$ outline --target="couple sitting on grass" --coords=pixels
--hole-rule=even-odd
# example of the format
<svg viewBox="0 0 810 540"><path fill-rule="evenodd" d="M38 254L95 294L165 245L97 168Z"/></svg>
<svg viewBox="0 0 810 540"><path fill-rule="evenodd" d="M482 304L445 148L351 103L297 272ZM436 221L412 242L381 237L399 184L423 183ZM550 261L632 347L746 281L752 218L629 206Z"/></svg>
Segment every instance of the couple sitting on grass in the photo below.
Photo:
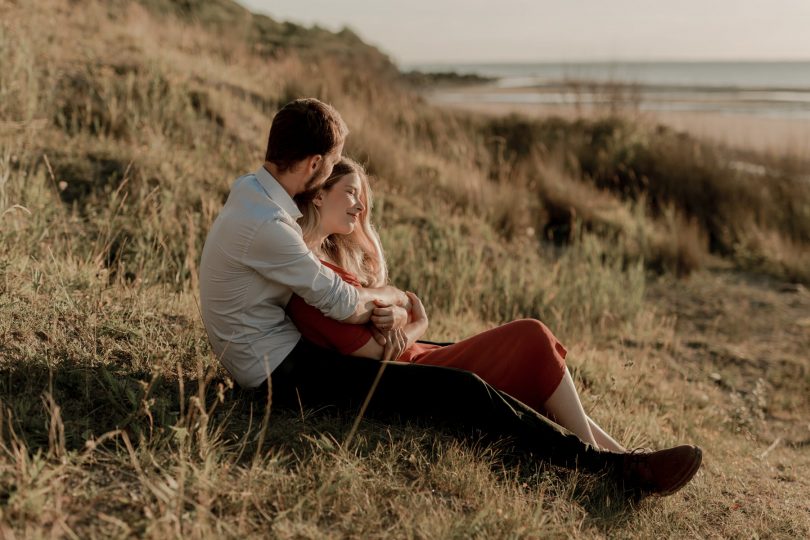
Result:
<svg viewBox="0 0 810 540"><path fill-rule="evenodd" d="M507 438L513 449L559 465L591 472L609 472L626 491L636 496L673 494L692 478L701 464L701 449L687 445L656 451L628 451L587 416L565 363L566 349L542 322L530 319L514 321L453 344L436 344L419 341L429 326L425 308L417 295L389 286L381 242L371 222L372 193L363 167L341 155L348 130L336 109L315 99L298 99L284 106L272 120L264 166L234 181L228 199L206 238L199 271L203 320L214 352L239 385L267 395L270 382L273 407L335 407L356 412L362 406L370 416L426 419L482 434L489 439Z"/></svg>

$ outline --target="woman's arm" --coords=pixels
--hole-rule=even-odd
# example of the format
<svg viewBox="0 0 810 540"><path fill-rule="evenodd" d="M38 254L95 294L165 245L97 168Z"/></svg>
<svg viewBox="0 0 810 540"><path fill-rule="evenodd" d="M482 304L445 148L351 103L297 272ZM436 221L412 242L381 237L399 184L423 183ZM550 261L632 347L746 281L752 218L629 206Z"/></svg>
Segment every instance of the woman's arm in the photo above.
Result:
<svg viewBox="0 0 810 540"><path fill-rule="evenodd" d="M378 303L382 305L395 305L410 310L411 307L409 298L404 292L392 286L385 286L378 288L358 288L359 297L357 305L353 314L340 322L355 324L363 324L369 321L375 308L378 307Z"/></svg>
<svg viewBox="0 0 810 540"><path fill-rule="evenodd" d="M396 360L404 350L411 346L424 335L427 330L429 323L423 304L415 294L408 292L407 294L411 307L409 314L410 321L402 328L393 328L385 332L386 341L385 345L381 345L374 339L370 339L361 347L349 355L383 360Z"/></svg>
<svg viewBox="0 0 810 540"><path fill-rule="evenodd" d="M319 346L337 351L345 355L362 356L377 359L389 360L398 358L404 350L423 335L427 328L427 318L421 305L416 297L412 295L407 299L413 306L413 321L407 324L405 328L398 328L387 332L390 339L384 339L381 345L374 334L374 326L370 324L351 324L331 319L314 307L308 304L299 296L293 295L286 308L287 314L301 333L304 338Z"/></svg>

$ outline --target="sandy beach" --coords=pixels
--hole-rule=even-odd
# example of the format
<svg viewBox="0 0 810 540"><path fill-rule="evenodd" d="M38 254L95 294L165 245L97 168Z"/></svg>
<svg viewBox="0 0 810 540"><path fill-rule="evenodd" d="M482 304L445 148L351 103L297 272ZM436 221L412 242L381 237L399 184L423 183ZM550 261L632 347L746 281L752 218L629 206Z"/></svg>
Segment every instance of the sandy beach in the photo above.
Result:
<svg viewBox="0 0 810 540"><path fill-rule="evenodd" d="M752 114L710 111L641 111L634 107L627 107L622 112L644 122L659 123L737 148L768 152L777 155L787 155L810 158L810 120L806 118L774 117ZM458 108L494 115L517 113L538 117L557 115L568 118L587 117L604 114L607 108L584 105L562 105L539 103L515 103L505 99L501 102L491 97L502 94L506 98L517 90L513 88L495 88L489 85L445 88L426 94L427 99L438 106Z"/></svg>

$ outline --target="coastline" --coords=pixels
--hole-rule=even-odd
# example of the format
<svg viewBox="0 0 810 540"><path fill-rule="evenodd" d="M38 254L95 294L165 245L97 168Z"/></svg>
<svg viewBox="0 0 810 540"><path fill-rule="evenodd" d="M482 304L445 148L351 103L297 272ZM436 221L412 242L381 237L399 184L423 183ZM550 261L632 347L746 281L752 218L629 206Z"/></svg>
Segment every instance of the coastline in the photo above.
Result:
<svg viewBox="0 0 810 540"><path fill-rule="evenodd" d="M560 116L566 118L591 118L613 110L642 122L653 124L663 124L678 130L687 131L697 136L736 148L770 153L779 156L810 158L810 117L785 115L772 116L737 110L658 110L643 106L644 101L632 93L632 87L604 89L602 95L594 94L598 99L583 98L581 94L573 94L572 103L529 102L514 99L515 95L533 91L542 96L542 90L535 87L500 87L488 84L436 88L423 94L429 102L437 106L461 109L489 115L523 114L532 117Z"/></svg>

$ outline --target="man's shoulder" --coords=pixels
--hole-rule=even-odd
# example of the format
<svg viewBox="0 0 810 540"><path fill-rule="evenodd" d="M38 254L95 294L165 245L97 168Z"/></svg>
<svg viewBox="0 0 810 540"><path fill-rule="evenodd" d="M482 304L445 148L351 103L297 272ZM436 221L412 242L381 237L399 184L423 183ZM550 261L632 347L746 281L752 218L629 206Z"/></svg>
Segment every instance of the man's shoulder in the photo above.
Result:
<svg viewBox="0 0 810 540"><path fill-rule="evenodd" d="M261 225L268 221L283 221L291 225L296 223L291 216L277 203L271 199L261 185L255 173L248 173L238 178L233 182L226 205L238 210L240 216L257 222L257 225Z"/></svg>
<svg viewBox="0 0 810 540"><path fill-rule="evenodd" d="M290 242L295 237L301 237L302 233L300 227L293 217L281 206L268 196L255 175L251 173L241 176L234 181L227 202L217 219L219 227L226 236L232 235L239 238L239 243L250 245L257 241L263 243L277 241Z"/></svg>

